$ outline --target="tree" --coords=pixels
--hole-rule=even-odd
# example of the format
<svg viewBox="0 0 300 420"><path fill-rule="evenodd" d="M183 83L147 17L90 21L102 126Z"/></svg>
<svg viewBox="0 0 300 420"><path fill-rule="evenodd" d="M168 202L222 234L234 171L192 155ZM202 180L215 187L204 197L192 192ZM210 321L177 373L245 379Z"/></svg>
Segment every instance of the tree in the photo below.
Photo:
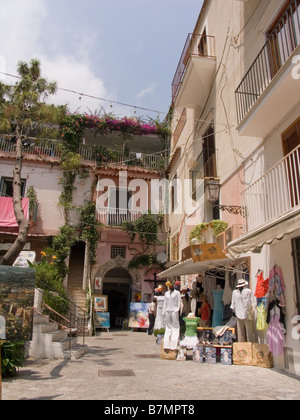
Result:
<svg viewBox="0 0 300 420"><path fill-rule="evenodd" d="M29 228L29 224L24 215L22 205L21 186L21 177L23 154L23 150L33 139L37 142L39 138L55 138L58 134L58 125L66 113L66 107L62 106L59 107L45 103L48 96L56 93L56 82L49 83L46 79L41 77L41 71L40 62L33 58L30 63L18 62L18 69L19 78L15 85L7 85L0 82L0 133L8 135L11 141L15 142L15 162L13 174L13 203L15 216L19 227L18 235L13 245L0 261L1 265L12 265L22 250L27 241Z"/></svg>

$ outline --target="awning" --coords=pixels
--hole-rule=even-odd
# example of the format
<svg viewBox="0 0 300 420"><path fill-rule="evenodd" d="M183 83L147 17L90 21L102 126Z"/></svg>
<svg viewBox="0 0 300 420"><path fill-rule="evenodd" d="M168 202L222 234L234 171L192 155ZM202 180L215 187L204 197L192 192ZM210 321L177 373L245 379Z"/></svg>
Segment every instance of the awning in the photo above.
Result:
<svg viewBox="0 0 300 420"><path fill-rule="evenodd" d="M263 247L265 245L269 245L278 240L282 240L284 236L292 234L300 229L300 208L298 207L289 213L259 228L228 244L228 251L232 258L236 258L245 253L252 252Z"/></svg>
<svg viewBox="0 0 300 420"><path fill-rule="evenodd" d="M13 203L13 199L10 197L0 197L0 227L18 227L18 224L15 217ZM28 220L29 212L29 198L26 198L22 199L22 206L24 214L27 220Z"/></svg>
<svg viewBox="0 0 300 420"><path fill-rule="evenodd" d="M185 275L198 274L202 272L207 271L214 269L220 268L220 269L227 265L230 260L229 258L204 261L200 261L194 262L192 258L175 265L172 267L164 271L157 275L158 278L171 278L180 276Z"/></svg>

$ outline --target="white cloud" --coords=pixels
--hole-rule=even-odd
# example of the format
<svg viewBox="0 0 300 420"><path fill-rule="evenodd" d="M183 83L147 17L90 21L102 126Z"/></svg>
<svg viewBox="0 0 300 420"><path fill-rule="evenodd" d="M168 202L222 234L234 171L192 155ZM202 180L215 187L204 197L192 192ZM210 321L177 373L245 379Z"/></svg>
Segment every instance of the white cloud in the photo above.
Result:
<svg viewBox="0 0 300 420"><path fill-rule="evenodd" d="M157 86L157 84L156 83L152 83L150 86L140 91L135 97L137 100L143 98L144 96L152 94L156 90Z"/></svg>
<svg viewBox="0 0 300 420"><path fill-rule="evenodd" d="M0 67L8 73L15 74L18 60L27 61L37 57L41 63L42 75L50 81L56 81L59 87L67 89L97 97L107 98L108 94L103 80L94 73L90 64L88 45L89 39L83 36L76 50L76 58L70 52L64 53L61 48L51 53L51 57L46 54L41 39L51 39L51 33L46 34L47 4L52 3L45 0L0 0L0 39L5 40L0 47L0 56L5 58ZM78 95L59 90L53 99L53 104L67 104L72 112L80 108L79 112L88 112L88 107L91 111L100 110L100 101L84 97L80 100ZM54 44L60 42L56 37ZM53 31L53 25L48 27Z"/></svg>

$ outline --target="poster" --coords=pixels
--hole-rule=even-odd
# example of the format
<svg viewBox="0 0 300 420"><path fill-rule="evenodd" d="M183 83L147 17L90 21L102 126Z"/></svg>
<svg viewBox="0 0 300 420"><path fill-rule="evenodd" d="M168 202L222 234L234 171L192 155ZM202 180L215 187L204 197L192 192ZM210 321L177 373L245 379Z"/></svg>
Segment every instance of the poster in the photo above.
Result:
<svg viewBox="0 0 300 420"><path fill-rule="evenodd" d="M110 326L110 313L108 312L95 312L95 327L108 328L109 330Z"/></svg>
<svg viewBox="0 0 300 420"><path fill-rule="evenodd" d="M148 309L150 304L146 303L134 302L130 304L129 324L129 328L149 328Z"/></svg>

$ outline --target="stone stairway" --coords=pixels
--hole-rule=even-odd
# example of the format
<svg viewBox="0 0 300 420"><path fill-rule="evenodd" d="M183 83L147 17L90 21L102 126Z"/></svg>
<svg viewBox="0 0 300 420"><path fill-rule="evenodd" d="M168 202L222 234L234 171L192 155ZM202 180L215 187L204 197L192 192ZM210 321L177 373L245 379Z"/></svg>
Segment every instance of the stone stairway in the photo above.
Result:
<svg viewBox="0 0 300 420"><path fill-rule="evenodd" d="M70 359L74 360L79 358L87 352L87 346L78 344L77 337L72 334L76 334L76 330L73 330L70 338L69 333L70 331L66 329L59 329L58 324L50 321L49 318L35 313L34 315L33 328L33 335L29 350L29 357L40 359Z"/></svg>

